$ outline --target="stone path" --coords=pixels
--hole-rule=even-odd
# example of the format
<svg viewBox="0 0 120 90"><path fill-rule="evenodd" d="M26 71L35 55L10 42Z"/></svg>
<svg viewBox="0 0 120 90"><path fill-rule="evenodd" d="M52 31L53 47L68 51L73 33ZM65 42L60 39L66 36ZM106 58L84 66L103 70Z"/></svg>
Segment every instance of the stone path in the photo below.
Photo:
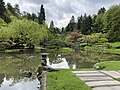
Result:
<svg viewBox="0 0 120 90"><path fill-rule="evenodd" d="M114 78L120 78L120 71L73 71L73 73L86 83L86 84L92 88L94 89L92 90L120 90L120 82L113 79Z"/></svg>

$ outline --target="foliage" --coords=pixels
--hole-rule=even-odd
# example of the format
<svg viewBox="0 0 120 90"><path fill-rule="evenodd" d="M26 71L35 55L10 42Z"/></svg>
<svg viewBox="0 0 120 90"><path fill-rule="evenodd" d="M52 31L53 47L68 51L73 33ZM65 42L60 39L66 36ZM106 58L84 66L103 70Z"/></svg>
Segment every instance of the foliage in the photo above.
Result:
<svg viewBox="0 0 120 90"><path fill-rule="evenodd" d="M77 39L82 38L82 34L79 33L74 31L75 32L72 32L68 35L69 36L65 38L69 41L74 41L72 42L79 40Z"/></svg>
<svg viewBox="0 0 120 90"><path fill-rule="evenodd" d="M31 21L25 20L27 19L19 20L14 18L14 19L10 24L9 23L7 27L4 27L0 28L0 34L1 32L0 39L5 39L3 40L7 39L12 38L15 40L17 40L17 39L25 44L31 43L37 45L43 40L45 39L43 38L47 38L48 34L47 31L47 27L48 26L44 25L40 27L39 26L37 23Z"/></svg>
<svg viewBox="0 0 120 90"><path fill-rule="evenodd" d="M54 34L55 33L54 29L55 30L54 26L54 22L52 21L51 21L49 29L50 32Z"/></svg>
<svg viewBox="0 0 120 90"><path fill-rule="evenodd" d="M9 23L11 21L9 17L6 12L5 4L3 0L0 0L0 18L2 18L5 22Z"/></svg>
<svg viewBox="0 0 120 90"><path fill-rule="evenodd" d="M74 16L72 16L70 21L66 27L66 31L69 32L73 31L75 29L76 25Z"/></svg>
<svg viewBox="0 0 120 90"><path fill-rule="evenodd" d="M45 18L45 12L44 7L45 6L41 5L40 12L38 16L38 21L39 25L43 24L44 23L46 19Z"/></svg>
<svg viewBox="0 0 120 90"><path fill-rule="evenodd" d="M95 18L95 22L93 24L93 29L94 33L99 33L104 31L102 31L103 27L103 22L102 18L103 14L99 14L101 15L97 15Z"/></svg>
<svg viewBox="0 0 120 90"><path fill-rule="evenodd" d="M77 30L81 31L79 30L81 30L81 26L83 18L81 14L81 17L78 17L77 24Z"/></svg>
<svg viewBox="0 0 120 90"><path fill-rule="evenodd" d="M60 39L53 39L51 40L46 42L45 44L47 48L52 49L58 49L64 47L70 47L71 45L72 44L66 41L64 41Z"/></svg>
<svg viewBox="0 0 120 90"><path fill-rule="evenodd" d="M48 50L48 52L55 53L67 53L67 54L75 52L74 49L66 47L62 48L56 49L52 49Z"/></svg>
<svg viewBox="0 0 120 90"><path fill-rule="evenodd" d="M47 75L47 81L48 79L47 86L47 90L91 90L91 88L89 87L82 81L77 77L69 70L61 70L57 72L49 72Z"/></svg>
<svg viewBox="0 0 120 90"><path fill-rule="evenodd" d="M10 44L6 42L0 42L0 50L4 50L10 46Z"/></svg>
<svg viewBox="0 0 120 90"><path fill-rule="evenodd" d="M104 23L103 22L104 26L103 30L107 32L108 33L108 37L109 41L113 42L114 41L119 41L120 39L120 35L119 37L120 33L120 24L119 26L120 20L120 5L115 5L117 6L112 6L104 15L103 19Z"/></svg>
<svg viewBox="0 0 120 90"><path fill-rule="evenodd" d="M0 28L3 27L7 26L7 25L4 21L4 20L0 18Z"/></svg>
<svg viewBox="0 0 120 90"><path fill-rule="evenodd" d="M98 10L98 15L103 14L105 13L106 9L104 7Z"/></svg>
<svg viewBox="0 0 120 90"><path fill-rule="evenodd" d="M90 15L89 16L85 16L87 15L85 14L81 24L81 33L87 35L91 34L92 32L93 34L92 27L92 19Z"/></svg>
<svg viewBox="0 0 120 90"><path fill-rule="evenodd" d="M97 44L102 44L108 41L105 34L100 33L96 33L94 34L93 34L85 36L85 38L86 42L90 45Z"/></svg>
<svg viewBox="0 0 120 90"><path fill-rule="evenodd" d="M112 47L116 48L120 48L120 42L113 42L115 43L111 43Z"/></svg>

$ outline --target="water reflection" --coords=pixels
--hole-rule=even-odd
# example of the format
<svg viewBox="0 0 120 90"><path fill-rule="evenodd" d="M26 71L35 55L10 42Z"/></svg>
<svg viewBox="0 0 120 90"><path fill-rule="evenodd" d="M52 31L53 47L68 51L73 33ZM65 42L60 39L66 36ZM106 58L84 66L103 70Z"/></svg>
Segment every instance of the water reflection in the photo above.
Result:
<svg viewBox="0 0 120 90"><path fill-rule="evenodd" d="M38 67L41 62L40 57L40 53L0 53L0 90L39 90L39 81L37 79L36 74L37 76L36 71ZM120 60L120 56L118 55L102 54L102 55L98 53L88 53L84 52L82 53L75 53L71 55L57 54L49 54L47 60L48 61L47 64L48 65L54 68L60 68L72 69L85 68L89 68L93 67L93 64L100 61L101 60ZM22 76L25 76L21 74L26 71L30 71L32 73L32 77L28 78Z"/></svg>
<svg viewBox="0 0 120 90"><path fill-rule="evenodd" d="M18 82L13 79L15 78L6 79L8 78L4 77L0 90L38 90L37 86L38 88L38 83L39 83L37 79L33 80L29 80L29 78L26 78L22 79Z"/></svg>
<svg viewBox="0 0 120 90"><path fill-rule="evenodd" d="M36 70L38 66L41 62L40 59L40 55L36 53L37 54L25 53L27 54L17 53L0 53L0 90L39 90L39 86L41 86L37 84L39 84L39 80L38 82L36 75ZM29 78L23 76L25 75L23 75L26 71L29 72L29 70L32 74L33 75Z"/></svg>
<svg viewBox="0 0 120 90"><path fill-rule="evenodd" d="M58 58L55 60L50 64L50 61L48 57L47 61L47 65L53 68L62 69L69 69L69 67L68 63L65 58Z"/></svg>
<svg viewBox="0 0 120 90"><path fill-rule="evenodd" d="M69 55L61 55L60 57L58 53L58 55L56 54L50 54L48 59L47 60L48 64L47 62L47 65L52 67L53 68L67 69L71 69L84 68L91 68L94 66L92 65L96 63L96 61L92 60L87 60L87 57L85 56L81 56L80 53L79 54L75 55L77 54Z"/></svg>

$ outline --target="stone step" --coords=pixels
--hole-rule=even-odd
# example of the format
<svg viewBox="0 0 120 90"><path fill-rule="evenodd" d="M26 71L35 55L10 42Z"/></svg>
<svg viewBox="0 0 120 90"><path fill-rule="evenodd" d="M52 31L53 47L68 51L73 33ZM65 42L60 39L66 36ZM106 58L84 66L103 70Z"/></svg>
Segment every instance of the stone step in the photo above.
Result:
<svg viewBox="0 0 120 90"><path fill-rule="evenodd" d="M112 80L110 81L114 80L110 77L106 77L108 76L104 77L79 77L80 79L86 82L97 81L109 81Z"/></svg>
<svg viewBox="0 0 120 90"><path fill-rule="evenodd" d="M99 71L71 71L75 74L86 74L95 73L99 73Z"/></svg>
<svg viewBox="0 0 120 90"><path fill-rule="evenodd" d="M75 74L79 77L106 77L106 75L102 74Z"/></svg>
<svg viewBox="0 0 120 90"><path fill-rule="evenodd" d="M90 82L86 82L87 85L93 88L95 87L99 87L110 86L120 86L120 82L114 80L112 81L98 81Z"/></svg>
<svg viewBox="0 0 120 90"><path fill-rule="evenodd" d="M120 86L111 86L107 87L96 87L92 89L94 90L120 90Z"/></svg>
<svg viewBox="0 0 120 90"><path fill-rule="evenodd" d="M110 76L111 77L116 78L120 78L120 73L117 71L99 71L105 74Z"/></svg>

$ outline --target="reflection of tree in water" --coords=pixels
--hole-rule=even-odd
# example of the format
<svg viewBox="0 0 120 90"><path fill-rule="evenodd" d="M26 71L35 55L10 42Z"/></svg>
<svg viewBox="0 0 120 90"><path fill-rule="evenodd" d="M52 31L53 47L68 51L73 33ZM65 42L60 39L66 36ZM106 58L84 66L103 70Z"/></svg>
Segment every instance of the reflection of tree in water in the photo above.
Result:
<svg viewBox="0 0 120 90"><path fill-rule="evenodd" d="M89 53L74 53L74 54L67 56L65 56L66 59L71 69L73 69L74 64L76 67L77 68L88 68L92 67L95 62L97 62L93 59L93 55L92 55Z"/></svg>
<svg viewBox="0 0 120 90"><path fill-rule="evenodd" d="M0 74L0 87L1 87L4 80L5 74Z"/></svg>
<svg viewBox="0 0 120 90"><path fill-rule="evenodd" d="M62 60L61 62L62 56L59 54L49 54L48 58L49 58L50 65L55 64L62 62Z"/></svg>
<svg viewBox="0 0 120 90"><path fill-rule="evenodd" d="M3 53L2 56L0 54L0 72L1 70L0 74L5 73L6 75L6 79L7 81L12 80L12 82L11 86L12 86L17 83L22 81L27 82L27 81L31 81L35 80L36 70L41 61L40 60L40 56L37 54L30 54L32 53L28 54L14 53ZM30 71L29 70L33 73L33 76L30 78L26 78L21 76L22 73L26 71ZM1 80L0 83L1 84L3 82L2 79L0 79ZM1 75L0 77L1 78Z"/></svg>

